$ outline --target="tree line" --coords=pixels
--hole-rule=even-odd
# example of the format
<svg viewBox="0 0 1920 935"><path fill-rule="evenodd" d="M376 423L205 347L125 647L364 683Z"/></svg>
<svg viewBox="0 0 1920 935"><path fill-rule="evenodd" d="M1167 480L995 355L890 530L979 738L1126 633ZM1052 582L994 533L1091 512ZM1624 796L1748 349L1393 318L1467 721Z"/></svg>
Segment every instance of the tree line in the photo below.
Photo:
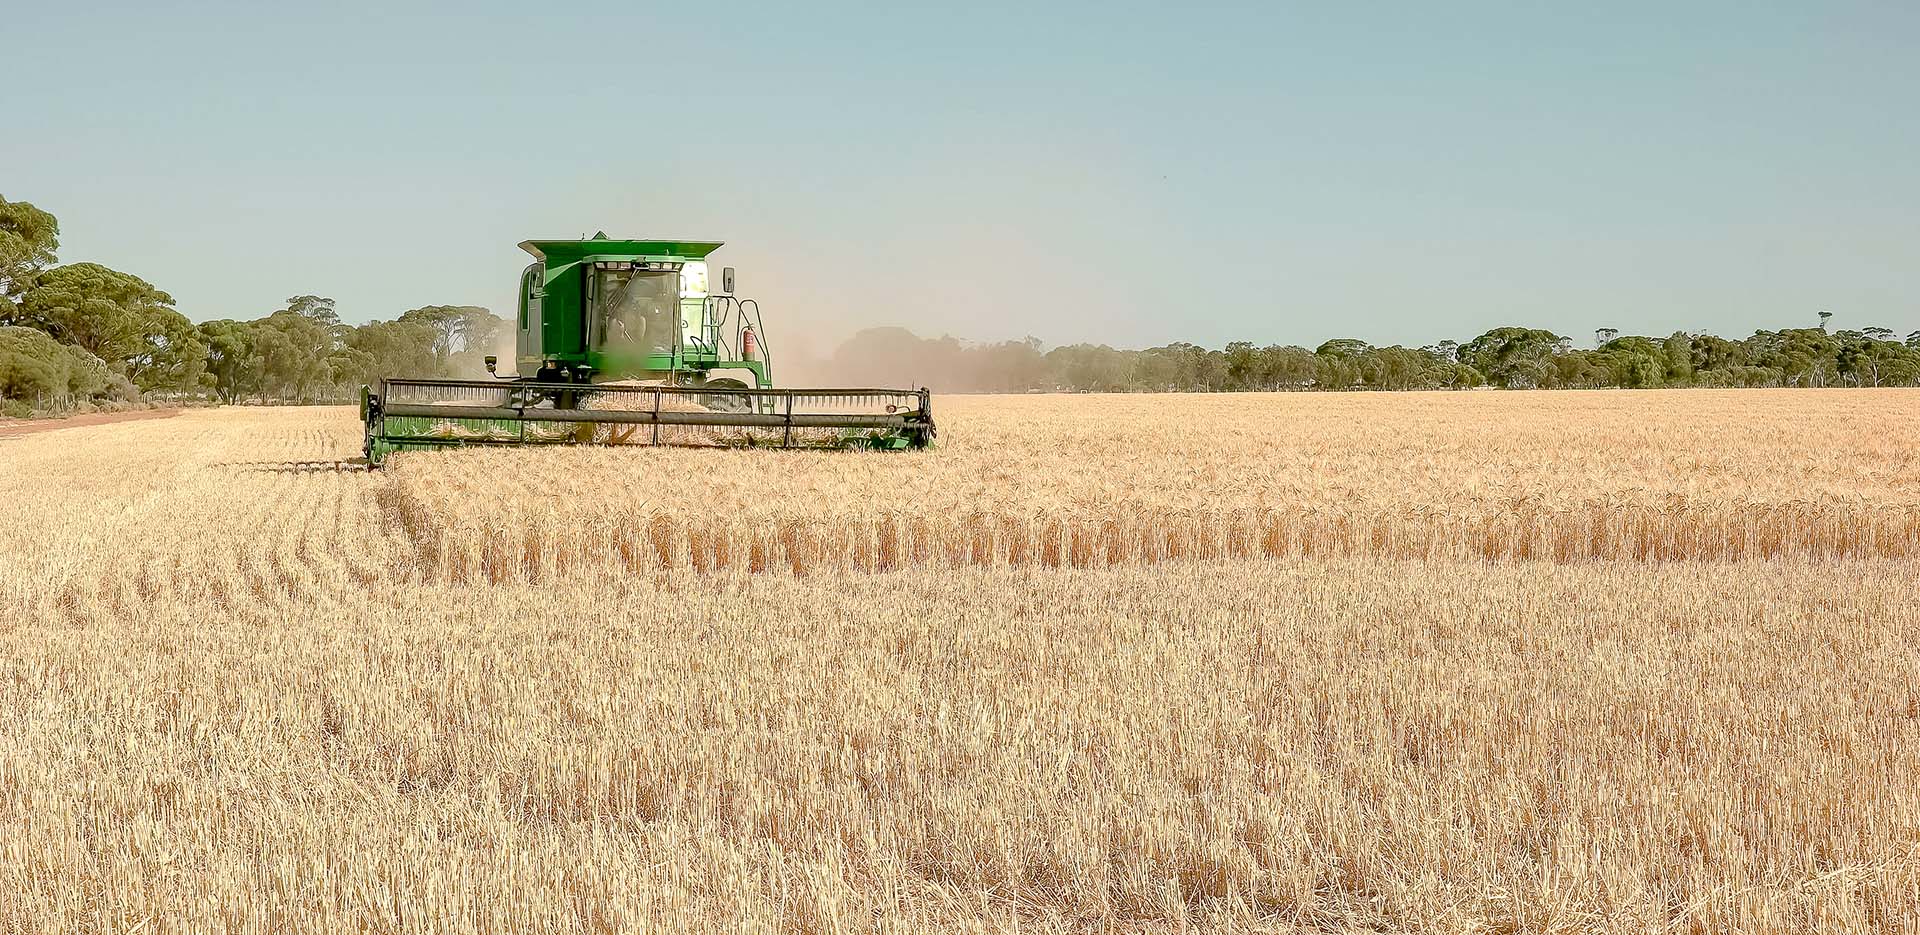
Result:
<svg viewBox="0 0 1920 935"><path fill-rule="evenodd" d="M354 325L341 322L333 299L312 295L290 297L282 307L252 320L224 319L195 324L175 308L173 297L138 276L95 263L57 264L59 226L56 217L32 205L0 198L0 415L12 416L191 399L228 403L337 401L351 398L359 385L387 376L448 376L481 373L481 359L509 335L506 323L483 307L439 305L408 310L393 320Z"/></svg>
<svg viewBox="0 0 1920 935"><path fill-rule="evenodd" d="M1498 327L1465 341L1444 340L1424 347L1376 346L1354 338L1334 338L1314 347L1234 342L1215 350L1183 342L1136 350L1081 343L1047 349L1035 339L975 345L952 338L925 339L899 328L869 329L838 348L820 372L882 381L911 378L936 387L987 392L1070 391L1121 392L1175 392L1464 389L1486 386L1515 389L1585 388L1911 386L1920 384L1920 330L1901 337L1882 327L1828 331L1824 317L1816 327L1756 331L1744 339L1730 339L1703 333L1676 332L1665 337L1622 335L1610 328L1597 329L1592 348L1578 348L1571 338L1538 328Z"/></svg>
<svg viewBox="0 0 1920 935"><path fill-rule="evenodd" d="M1908 386L1920 384L1920 330L1902 337L1882 326L1830 331L1824 311L1815 327L1756 332L1741 340L1679 331L1664 337L1623 335L1610 328L1596 329L1592 348L1577 348L1571 338L1541 329L1502 326L1470 339L1418 347L1376 346L1354 338L1336 338L1314 347L1234 342L1216 350L1181 342L1136 351L1083 343L1046 349L1037 339L991 343L920 337L900 327L860 331L823 361L800 362L797 371L818 371L802 382L909 383L951 391L1233 391L1563 388ZM408 310L393 320L354 325L341 322L332 298L298 295L258 319L193 322L175 308L172 297L140 277L94 263L57 264L58 220L31 204L0 199L0 416L194 398L222 403L339 401L385 376L479 376L486 353L510 356L508 323L482 307L439 305Z"/></svg>

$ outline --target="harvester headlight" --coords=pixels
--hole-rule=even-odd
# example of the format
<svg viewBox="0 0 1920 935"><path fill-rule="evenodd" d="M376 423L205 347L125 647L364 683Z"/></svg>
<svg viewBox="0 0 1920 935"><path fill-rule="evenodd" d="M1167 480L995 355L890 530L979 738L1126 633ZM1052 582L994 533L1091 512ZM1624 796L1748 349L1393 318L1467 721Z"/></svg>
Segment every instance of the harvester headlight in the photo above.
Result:
<svg viewBox="0 0 1920 935"><path fill-rule="evenodd" d="M709 295L708 269L704 262L692 261L682 266L680 272L680 296L685 297L698 297L703 298Z"/></svg>

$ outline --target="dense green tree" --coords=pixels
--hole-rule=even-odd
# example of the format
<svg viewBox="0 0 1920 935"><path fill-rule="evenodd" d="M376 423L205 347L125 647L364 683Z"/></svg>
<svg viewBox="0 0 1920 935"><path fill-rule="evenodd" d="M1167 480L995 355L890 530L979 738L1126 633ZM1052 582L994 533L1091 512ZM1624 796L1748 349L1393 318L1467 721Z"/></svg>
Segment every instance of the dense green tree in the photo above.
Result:
<svg viewBox="0 0 1920 935"><path fill-rule="evenodd" d="M1316 359L1315 386L1322 389L1351 389L1376 385L1378 381L1379 363L1374 356L1374 349L1365 341L1352 338L1335 338L1324 342L1313 351Z"/></svg>
<svg viewBox="0 0 1920 935"><path fill-rule="evenodd" d="M16 320L50 334L57 341L81 348L125 370L130 360L151 353L149 335L174 332L184 320L172 307L172 298L139 277L92 263L76 263L41 271L21 298Z"/></svg>
<svg viewBox="0 0 1920 935"><path fill-rule="evenodd" d="M312 401L316 390L332 386L336 353L343 345L335 326L328 323L332 308L331 300L298 308L294 307L295 300L290 300L290 307L266 317L253 335L255 349L259 355L266 388L284 402ZM311 314L319 309L326 314Z"/></svg>
<svg viewBox="0 0 1920 935"><path fill-rule="evenodd" d="M11 304L33 281L37 273L54 262L58 243L58 222L53 215L25 202L10 202L0 195L0 325L11 319Z"/></svg>
<svg viewBox="0 0 1920 935"><path fill-rule="evenodd" d="M1667 385L1668 356L1665 342L1642 336L1624 336L1608 341L1592 357L1607 370L1606 382L1599 384L1631 388L1655 388Z"/></svg>
<svg viewBox="0 0 1920 935"><path fill-rule="evenodd" d="M1323 342L1314 352L1317 356L1359 359L1371 353L1373 349L1368 343L1360 339L1350 338L1335 338Z"/></svg>
<svg viewBox="0 0 1920 935"><path fill-rule="evenodd" d="M1868 328L1861 331L1843 331L1836 334L1836 372L1851 385L1877 387L1882 385L1910 383L1915 369L1920 366L1920 352L1892 340L1892 330L1884 328Z"/></svg>
<svg viewBox="0 0 1920 935"><path fill-rule="evenodd" d="M1469 365L1462 363L1453 363L1441 371L1442 387L1454 389L1469 389L1485 386L1487 381L1484 375Z"/></svg>
<svg viewBox="0 0 1920 935"><path fill-rule="evenodd" d="M1228 369L1225 355L1187 342L1176 342L1172 344L1145 350L1145 372L1155 388L1170 391L1203 392L1219 391L1225 388Z"/></svg>
<svg viewBox="0 0 1920 935"><path fill-rule="evenodd" d="M302 295L288 298L286 307L283 311L308 320L330 330L337 328L342 325L336 309L335 299L313 295Z"/></svg>
<svg viewBox="0 0 1920 935"><path fill-rule="evenodd" d="M1692 362L1692 337L1684 332L1675 332L1663 342L1664 378L1667 383L1674 385L1684 385L1691 380L1694 370Z"/></svg>
<svg viewBox="0 0 1920 935"><path fill-rule="evenodd" d="M40 330L21 326L0 326L0 399L31 403L42 397L71 396L86 399L106 396L115 387L113 375L104 361L77 347L61 344Z"/></svg>
<svg viewBox="0 0 1920 935"><path fill-rule="evenodd" d="M1343 355L1324 355L1315 353L1314 385L1315 389L1332 390L1348 390L1363 385L1363 376L1358 357Z"/></svg>
<svg viewBox="0 0 1920 935"><path fill-rule="evenodd" d="M435 305L408 310L399 317L400 322L425 328L430 340L430 347L437 372L453 369L456 356L491 353L505 329L506 322L483 307Z"/></svg>
<svg viewBox="0 0 1920 935"><path fill-rule="evenodd" d="M1563 338L1549 331L1516 327L1504 327L1491 330L1460 346L1460 359L1486 377L1494 385L1510 388L1530 388L1550 385L1557 372L1553 365L1553 359Z"/></svg>
<svg viewBox="0 0 1920 935"><path fill-rule="evenodd" d="M1755 364L1780 370L1784 384L1792 386L1823 387L1831 384L1838 373L1837 353L1839 345L1835 338L1820 328L1784 329L1778 332L1758 331L1748 341L1751 358Z"/></svg>
<svg viewBox="0 0 1920 935"><path fill-rule="evenodd" d="M1047 352L1046 359L1058 379L1055 385L1062 389L1102 392L1122 392L1139 388L1134 384L1135 353L1117 350L1107 345L1077 344L1060 347Z"/></svg>
<svg viewBox="0 0 1920 935"><path fill-rule="evenodd" d="M137 350L120 362L127 376L143 391L185 393L201 391L207 363L207 350L200 338L198 329L183 315L171 309L157 309L147 318Z"/></svg>
<svg viewBox="0 0 1920 935"><path fill-rule="evenodd" d="M1146 349L1135 354L1135 365L1132 369L1135 388L1156 392L1180 392L1194 389L1188 377L1189 358L1180 348L1172 346L1163 346Z"/></svg>
<svg viewBox="0 0 1920 935"><path fill-rule="evenodd" d="M1225 361L1228 381L1235 386L1258 386L1265 382L1261 379L1260 362L1260 353L1253 343L1245 341L1229 342L1223 354Z"/></svg>
<svg viewBox="0 0 1920 935"><path fill-rule="evenodd" d="M1391 346L1377 349L1373 356L1379 361L1375 371L1375 385L1384 390L1406 390L1430 388L1439 385L1436 371L1442 363L1429 353L1399 346Z"/></svg>
<svg viewBox="0 0 1920 935"><path fill-rule="evenodd" d="M354 328L346 339L349 351L344 372L338 374L342 382L350 384L374 384L384 378L440 375L445 360L436 346L436 337L430 325L403 317L395 322L374 322Z"/></svg>
<svg viewBox="0 0 1920 935"><path fill-rule="evenodd" d="M262 392L265 380L263 359L255 345L256 323L230 320L204 322L198 327L199 336L207 353L206 370L217 398L225 404L235 404Z"/></svg>
<svg viewBox="0 0 1920 935"><path fill-rule="evenodd" d="M1743 342L1733 341L1713 335L1702 334L1691 337L1689 346L1692 368L1696 371L1716 371L1750 365L1749 347Z"/></svg>
<svg viewBox="0 0 1920 935"><path fill-rule="evenodd" d="M1252 388L1268 390L1300 390L1312 386L1315 375L1315 356L1303 347L1270 345L1261 349L1259 356L1259 368L1260 382Z"/></svg>

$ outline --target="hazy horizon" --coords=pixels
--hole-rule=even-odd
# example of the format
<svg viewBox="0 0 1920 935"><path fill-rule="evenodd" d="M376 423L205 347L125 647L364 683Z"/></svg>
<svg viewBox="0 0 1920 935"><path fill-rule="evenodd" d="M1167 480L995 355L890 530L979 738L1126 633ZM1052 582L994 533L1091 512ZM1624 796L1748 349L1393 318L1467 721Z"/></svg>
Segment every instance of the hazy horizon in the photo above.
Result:
<svg viewBox="0 0 1920 935"><path fill-rule="evenodd" d="M1767 10L1732 4L1512 10L1484 4L1409 11L1222 5L1181 11L1109 3L929 10L851 6L541 10L508 5L168 9L111 3L22 9L9 15L16 86L0 151L0 194L59 216L62 262L97 261L153 281L193 320L266 315L295 294L331 295L354 323L436 303L511 309L521 239L586 235L712 237L788 353L825 354L857 329L885 325L985 342L1022 338L1141 347L1176 341L1312 345L1338 335L1415 346L1517 323L1587 339L1598 326L1649 334L1811 326L1829 308L1836 327L1920 328L1920 289L1911 273L1920 238L1920 130L1903 117L1920 85L1920 10L1868 3Z"/></svg>

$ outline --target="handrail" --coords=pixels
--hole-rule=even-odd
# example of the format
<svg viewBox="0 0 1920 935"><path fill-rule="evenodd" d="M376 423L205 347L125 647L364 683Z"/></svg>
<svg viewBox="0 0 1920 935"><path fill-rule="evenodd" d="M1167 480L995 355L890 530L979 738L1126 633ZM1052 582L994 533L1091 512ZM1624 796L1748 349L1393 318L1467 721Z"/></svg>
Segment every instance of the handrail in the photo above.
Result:
<svg viewBox="0 0 1920 935"><path fill-rule="evenodd" d="M770 346L757 300L729 295L708 296L703 304L702 321L703 338L713 346L717 356L725 360L741 360L742 332L750 326L756 335L757 360L766 370L771 371L771 357Z"/></svg>
<svg viewBox="0 0 1920 935"><path fill-rule="evenodd" d="M649 384L603 384L523 381L481 381L452 378L390 378L383 381L383 391L390 392L392 387L429 387L485 389L494 391L520 389L543 391L585 393L660 393L676 395L715 396L755 396L778 397L787 395L833 397L892 395L916 397L923 391L919 388L839 387L823 388L781 387L729 387L657 385Z"/></svg>

